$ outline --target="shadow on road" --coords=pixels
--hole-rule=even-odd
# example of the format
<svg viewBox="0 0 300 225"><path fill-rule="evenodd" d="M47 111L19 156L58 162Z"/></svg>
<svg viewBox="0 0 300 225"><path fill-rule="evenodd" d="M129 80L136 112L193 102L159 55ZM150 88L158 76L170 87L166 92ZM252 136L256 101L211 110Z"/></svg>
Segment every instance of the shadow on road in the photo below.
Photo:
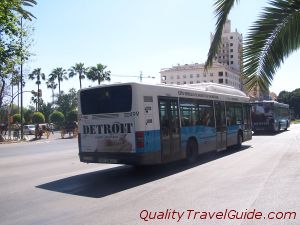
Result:
<svg viewBox="0 0 300 225"><path fill-rule="evenodd" d="M252 136L275 136L285 132L289 132L289 130L281 130L277 132L267 131L258 131L254 132Z"/></svg>
<svg viewBox="0 0 300 225"><path fill-rule="evenodd" d="M239 150L231 149L217 153L212 153L200 155L199 160L193 164L188 164L184 161L176 162L164 165L139 167L124 165L112 168L102 170L74 176L47 183L37 186L37 188L74 195L96 198L100 198L139 186L153 181L158 180L203 164L250 148L250 146L244 145Z"/></svg>

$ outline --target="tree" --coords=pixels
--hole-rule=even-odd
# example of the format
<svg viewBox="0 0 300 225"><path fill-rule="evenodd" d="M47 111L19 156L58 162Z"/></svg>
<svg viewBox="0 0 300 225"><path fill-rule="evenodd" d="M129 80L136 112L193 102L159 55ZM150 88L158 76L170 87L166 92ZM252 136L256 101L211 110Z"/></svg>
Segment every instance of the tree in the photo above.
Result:
<svg viewBox="0 0 300 225"><path fill-rule="evenodd" d="M104 70L108 67L106 66L101 64L97 64L96 66L89 68L88 72L87 73L87 78L93 81L98 81L98 84L99 86L102 81L108 81L112 80L110 78L111 71L106 71Z"/></svg>
<svg viewBox="0 0 300 225"><path fill-rule="evenodd" d="M19 114L15 114L11 117L13 118L13 123L21 123L21 115Z"/></svg>
<svg viewBox="0 0 300 225"><path fill-rule="evenodd" d="M67 114L67 113L71 111L76 109L77 107L77 93L75 89L73 88L71 89L70 89L68 94L64 94L62 91L62 94L60 96L59 95L56 103L57 107L57 110L63 113L66 118Z"/></svg>
<svg viewBox="0 0 300 225"><path fill-rule="evenodd" d="M75 121L78 121L78 111L74 109L74 110L69 111L66 116L66 122L71 123Z"/></svg>
<svg viewBox="0 0 300 225"><path fill-rule="evenodd" d="M44 113L39 112L35 112L32 117L32 121L34 124L43 123L45 122L45 118L43 114Z"/></svg>
<svg viewBox="0 0 300 225"><path fill-rule="evenodd" d="M35 110L39 111L40 106L39 102L40 104L39 98L41 97L40 95L41 91L39 87L41 83L41 80L45 80L45 74L41 72L41 68L36 68L38 69L34 69L32 73L29 74L29 79L34 80L36 80L37 88L37 100L38 104L37 105L37 109Z"/></svg>
<svg viewBox="0 0 300 225"><path fill-rule="evenodd" d="M73 65L69 70L69 76L70 78L76 76L77 74L79 78L80 88L80 89L82 88L82 84L81 80L84 79L85 79L85 75L87 70L84 66L84 63L76 63L74 67Z"/></svg>
<svg viewBox="0 0 300 225"><path fill-rule="evenodd" d="M49 123L50 122L49 119L50 114L53 112L52 105L51 103L43 103L41 107L40 112L42 112L44 114L45 118L45 122Z"/></svg>
<svg viewBox="0 0 300 225"><path fill-rule="evenodd" d="M50 114L49 119L50 117L50 122L54 123L60 126L63 125L63 124L65 120L63 113L58 111L54 111L54 112Z"/></svg>
<svg viewBox="0 0 300 225"><path fill-rule="evenodd" d="M16 64L20 64L20 60L22 59L26 60L29 56L28 50L28 45L22 41L22 37L26 37L28 34L26 28L22 27L22 18L27 20L31 20L34 16L29 12L22 7L27 6L33 6L38 3L34 0L1 0L0 3L0 82L0 108L2 107L5 91L6 86L7 84L6 80L8 76L12 71Z"/></svg>
<svg viewBox="0 0 300 225"><path fill-rule="evenodd" d="M50 80L49 80L45 83L47 84L47 88L50 88L52 92L52 104L54 104L54 99L55 95L54 94L54 90L56 89L57 85L55 82L56 81Z"/></svg>
<svg viewBox="0 0 300 225"><path fill-rule="evenodd" d="M57 68L56 68L50 73L49 77L49 81L55 81L57 78L58 83L59 93L60 96L61 91L60 87L60 83L64 80L67 80L68 79L66 75L67 74L66 70L60 67Z"/></svg>
<svg viewBox="0 0 300 225"><path fill-rule="evenodd" d="M264 8L259 18L250 28L245 41L243 52L243 69L242 73L244 80L246 89L250 90L257 85L262 91L266 91L270 85L277 70L287 57L294 51L300 47L300 34L299 30L300 26L300 0L274 0L269 2L269 7ZM240 2L237 0L216 0L214 4L215 8L215 13L217 18L215 35L210 47L206 63L205 62L206 67L211 65L220 45L223 28L229 14L235 3Z"/></svg>

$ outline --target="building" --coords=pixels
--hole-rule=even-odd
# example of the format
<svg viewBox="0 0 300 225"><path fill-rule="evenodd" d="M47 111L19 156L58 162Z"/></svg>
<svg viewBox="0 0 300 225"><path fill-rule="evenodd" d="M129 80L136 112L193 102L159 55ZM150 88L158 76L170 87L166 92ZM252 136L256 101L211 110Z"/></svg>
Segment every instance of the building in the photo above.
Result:
<svg viewBox="0 0 300 225"><path fill-rule="evenodd" d="M204 69L204 64L199 64L197 63L193 64L177 65L170 68L161 69L160 73L161 75L161 83L170 84L176 84L180 85L185 84L192 84L205 82L209 82L222 84L231 86L236 88L240 90L243 90L241 78L241 67L242 39L242 35L236 31L231 33L231 24L230 20L227 20L223 30L222 37L222 41L220 49L214 60L212 67L207 70ZM211 33L211 43L213 39L213 35Z"/></svg>
<svg viewBox="0 0 300 225"><path fill-rule="evenodd" d="M215 61L225 66L227 66L231 69L236 71L239 73L241 72L242 54L242 43L243 39L242 34L237 32L237 30L234 31L236 32L231 32L231 21L227 20L225 24L223 29L221 46L220 47L218 53L215 57ZM210 38L212 43L214 36L212 33Z"/></svg>
<svg viewBox="0 0 300 225"><path fill-rule="evenodd" d="M196 64L189 64L173 66L172 68L168 68L160 70L161 78L161 83L170 84L176 84L180 85L187 84L193 84L205 82L217 83L231 86L241 90L242 88L241 83L240 74L233 70L228 67L218 63L214 63L213 67L210 68L206 71L203 64L194 63Z"/></svg>

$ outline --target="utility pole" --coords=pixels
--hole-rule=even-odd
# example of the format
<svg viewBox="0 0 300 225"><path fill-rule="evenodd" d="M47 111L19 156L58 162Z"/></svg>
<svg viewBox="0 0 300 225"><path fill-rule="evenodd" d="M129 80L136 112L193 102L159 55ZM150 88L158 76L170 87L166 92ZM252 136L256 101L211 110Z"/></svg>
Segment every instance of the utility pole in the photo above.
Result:
<svg viewBox="0 0 300 225"><path fill-rule="evenodd" d="M22 86L23 82L23 43L22 38L23 34L22 17L21 18L21 35L20 39L21 43L20 42L21 48L21 57L20 74L20 84L21 82L20 93L21 93L20 100L21 110L20 108L21 122L21 140L23 140L23 124L24 126L23 121L23 84Z"/></svg>

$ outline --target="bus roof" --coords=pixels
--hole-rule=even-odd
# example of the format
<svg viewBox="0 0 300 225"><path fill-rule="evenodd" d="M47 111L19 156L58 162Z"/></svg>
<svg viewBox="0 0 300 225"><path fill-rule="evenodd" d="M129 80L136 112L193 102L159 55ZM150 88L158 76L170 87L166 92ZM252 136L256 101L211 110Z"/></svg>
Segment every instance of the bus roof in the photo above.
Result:
<svg viewBox="0 0 300 225"><path fill-rule="evenodd" d="M176 89L184 91L197 91L205 93L209 93L212 94L233 96L240 97L244 99L249 99L249 97L243 92L242 91L230 86L223 85L214 83L207 83L187 84L183 85L171 84L145 84L133 82L126 82L128 83L123 83L105 84L97 86L86 88L79 90L80 91L97 88L114 86L127 85L137 86L154 87L169 88Z"/></svg>
<svg viewBox="0 0 300 225"><path fill-rule="evenodd" d="M250 103L252 104L256 104L267 103L272 103L279 106L286 107L288 108L290 106L287 104L282 103L272 100L264 100L260 101L256 101Z"/></svg>

